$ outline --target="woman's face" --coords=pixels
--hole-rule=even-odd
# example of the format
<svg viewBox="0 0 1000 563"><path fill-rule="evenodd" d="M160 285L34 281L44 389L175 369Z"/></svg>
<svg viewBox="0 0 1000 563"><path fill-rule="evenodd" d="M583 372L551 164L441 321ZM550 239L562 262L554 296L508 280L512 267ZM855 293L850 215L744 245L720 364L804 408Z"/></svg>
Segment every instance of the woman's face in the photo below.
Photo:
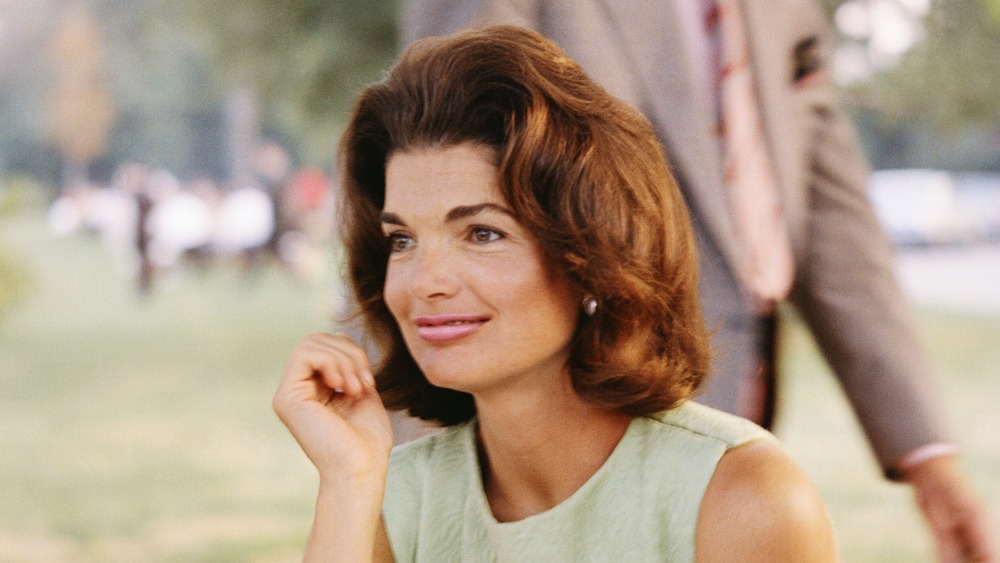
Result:
<svg viewBox="0 0 1000 563"><path fill-rule="evenodd" d="M565 277L548 266L533 235L517 221L497 190L497 174L489 148L467 143L445 147L429 147L394 153L387 162L384 210L381 219L390 250L384 293L386 303L399 326L409 350L429 381L435 385L481 395L516 385L546 385L568 375L567 364L569 344L579 319L579 297Z"/></svg>

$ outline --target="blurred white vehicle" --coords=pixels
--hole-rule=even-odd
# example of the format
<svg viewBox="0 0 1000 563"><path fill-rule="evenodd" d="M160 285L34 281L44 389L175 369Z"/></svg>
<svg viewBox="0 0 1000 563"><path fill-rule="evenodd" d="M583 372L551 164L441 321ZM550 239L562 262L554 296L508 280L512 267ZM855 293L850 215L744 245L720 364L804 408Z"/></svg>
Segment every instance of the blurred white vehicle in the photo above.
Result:
<svg viewBox="0 0 1000 563"><path fill-rule="evenodd" d="M879 219L896 245L917 245L921 246L969 242L975 237L968 222L959 211L953 179L948 172L923 169L876 170L871 176L869 184L869 195Z"/></svg>
<svg viewBox="0 0 1000 563"><path fill-rule="evenodd" d="M981 241L995 243L1000 242L1000 173L981 171L969 171L953 174L959 215L970 225L977 239Z"/></svg>

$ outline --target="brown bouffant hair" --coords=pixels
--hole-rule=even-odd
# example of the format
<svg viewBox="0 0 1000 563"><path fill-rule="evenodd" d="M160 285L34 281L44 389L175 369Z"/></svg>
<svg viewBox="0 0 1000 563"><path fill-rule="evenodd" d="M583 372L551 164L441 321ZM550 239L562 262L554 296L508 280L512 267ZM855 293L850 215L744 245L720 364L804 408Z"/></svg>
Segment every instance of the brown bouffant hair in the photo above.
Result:
<svg viewBox="0 0 1000 563"><path fill-rule="evenodd" d="M592 295L600 303L594 316L582 314L571 344L569 367L575 391L591 403L638 417L670 408L691 395L705 376L710 360L708 337L699 305L697 257L686 207L648 120L595 84L563 50L536 32L509 26L495 26L419 41L405 51L383 80L366 88L359 97L339 148L343 196L342 234L347 256L348 273L368 334L383 356L375 370L378 388L387 407L446 425L460 423L476 415L472 395L431 385L413 360L382 296L389 250L378 218L384 202L386 161L397 151L472 143L494 150L500 192L520 223L536 237L548 261L584 294Z"/></svg>

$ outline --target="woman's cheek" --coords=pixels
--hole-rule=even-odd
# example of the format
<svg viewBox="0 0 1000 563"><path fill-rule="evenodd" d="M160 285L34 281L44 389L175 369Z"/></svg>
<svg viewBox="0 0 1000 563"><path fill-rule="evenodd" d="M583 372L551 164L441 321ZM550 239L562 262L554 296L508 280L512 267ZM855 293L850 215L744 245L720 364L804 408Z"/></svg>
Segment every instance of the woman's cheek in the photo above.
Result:
<svg viewBox="0 0 1000 563"><path fill-rule="evenodd" d="M404 309L406 292L400 282L400 276L398 270L390 263L387 269L383 292L385 303L391 313L398 323L400 318L406 318Z"/></svg>

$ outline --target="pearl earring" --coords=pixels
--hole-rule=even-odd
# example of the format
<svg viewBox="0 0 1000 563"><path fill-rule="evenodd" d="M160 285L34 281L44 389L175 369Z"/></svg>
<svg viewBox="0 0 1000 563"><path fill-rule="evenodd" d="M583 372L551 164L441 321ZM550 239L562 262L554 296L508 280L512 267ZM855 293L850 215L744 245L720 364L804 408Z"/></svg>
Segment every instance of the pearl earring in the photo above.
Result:
<svg viewBox="0 0 1000 563"><path fill-rule="evenodd" d="M593 296L588 294L583 300L582 305L583 311L586 316L591 317L595 314L598 304L597 300Z"/></svg>

